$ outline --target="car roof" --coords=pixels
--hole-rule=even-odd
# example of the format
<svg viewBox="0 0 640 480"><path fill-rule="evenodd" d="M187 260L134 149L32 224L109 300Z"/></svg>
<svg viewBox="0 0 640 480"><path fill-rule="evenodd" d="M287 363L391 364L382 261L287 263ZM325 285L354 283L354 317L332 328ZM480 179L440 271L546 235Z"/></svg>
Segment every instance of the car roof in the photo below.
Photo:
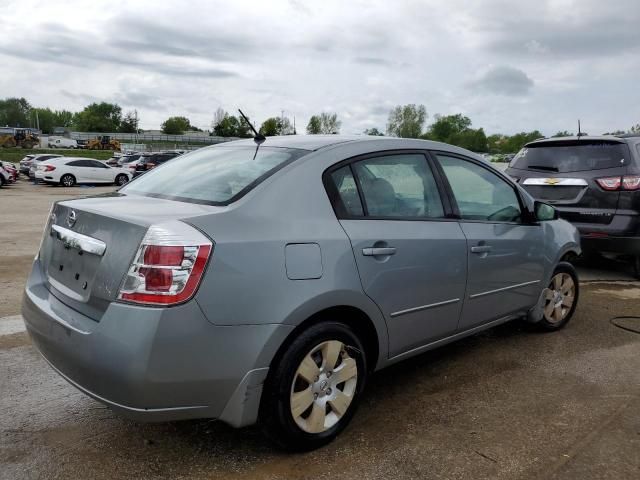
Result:
<svg viewBox="0 0 640 480"><path fill-rule="evenodd" d="M290 148L314 151L337 145L344 145L350 143L377 143L378 145L386 143L393 144L398 148L407 148L441 150L458 151L462 153L477 155L458 147L434 141L408 138L362 135L286 135L284 136L278 136L268 137L262 145L265 146L283 148ZM209 148L215 148L229 146L255 146L253 139L245 139L235 141L225 142L214 145Z"/></svg>
<svg viewBox="0 0 640 480"><path fill-rule="evenodd" d="M605 141L613 143L627 143L624 139L613 135L605 135L595 136L583 135L581 136L576 136L554 137L538 139L528 143L524 146L531 146L540 145L548 143L554 144L569 143L585 141Z"/></svg>

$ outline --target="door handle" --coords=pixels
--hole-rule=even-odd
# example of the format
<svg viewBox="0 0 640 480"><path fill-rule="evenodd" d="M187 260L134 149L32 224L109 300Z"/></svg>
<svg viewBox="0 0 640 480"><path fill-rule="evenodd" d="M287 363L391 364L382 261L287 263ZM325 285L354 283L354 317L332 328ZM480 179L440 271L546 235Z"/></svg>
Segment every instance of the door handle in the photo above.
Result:
<svg viewBox="0 0 640 480"><path fill-rule="evenodd" d="M396 252L396 248L392 247L370 247L368 248L363 248L361 253L365 256L385 256L394 255Z"/></svg>
<svg viewBox="0 0 640 480"><path fill-rule="evenodd" d="M470 250L471 250L472 253L487 253L491 252L492 248L490 245L481 245L479 246L472 246Z"/></svg>

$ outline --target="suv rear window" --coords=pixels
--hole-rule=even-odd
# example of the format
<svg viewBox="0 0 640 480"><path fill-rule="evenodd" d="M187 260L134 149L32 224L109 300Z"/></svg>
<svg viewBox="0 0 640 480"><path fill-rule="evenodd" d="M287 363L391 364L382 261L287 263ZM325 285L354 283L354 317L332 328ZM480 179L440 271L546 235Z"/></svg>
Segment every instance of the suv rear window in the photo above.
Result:
<svg viewBox="0 0 640 480"><path fill-rule="evenodd" d="M526 146L520 150L510 163L510 168L556 172L560 173L604 169L624 166L628 151L625 144L614 142L577 140L570 142L548 142Z"/></svg>
<svg viewBox="0 0 640 480"><path fill-rule="evenodd" d="M120 192L181 201L214 205L226 205L238 199L265 179L287 164L308 153L306 150L260 147L257 152L254 146L248 147L223 147L207 148L177 157L146 173L120 190Z"/></svg>

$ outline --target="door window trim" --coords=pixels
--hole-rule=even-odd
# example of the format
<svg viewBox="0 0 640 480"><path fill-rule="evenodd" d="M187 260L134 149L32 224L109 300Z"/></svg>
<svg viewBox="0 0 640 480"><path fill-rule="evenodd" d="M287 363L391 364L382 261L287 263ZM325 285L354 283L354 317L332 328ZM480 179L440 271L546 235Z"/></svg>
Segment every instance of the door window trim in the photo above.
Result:
<svg viewBox="0 0 640 480"><path fill-rule="evenodd" d="M445 186L428 151L420 149L396 149L391 150L372 152L362 154L342 160L330 166L323 172L322 181L336 217L340 220L381 220L404 221L457 221L453 214L452 206L446 194ZM409 217L369 216L359 179L354 170L353 164L360 161L397 155L422 155L427 167L434 178L443 210L444 217ZM354 179L364 215L349 215L330 174L346 166L349 167L350 172ZM336 207L340 204L341 208ZM340 208L344 213L340 212Z"/></svg>
<svg viewBox="0 0 640 480"><path fill-rule="evenodd" d="M461 222L493 224L520 225L526 225L537 224L537 222L532 222L532 216L523 200L519 190L510 177L504 173L498 170L490 168L482 161L456 153L440 150L428 150L437 168L438 172L441 176L450 201L453 214L457 220ZM518 201L521 212L521 222L486 220L468 219L462 218L453 190L438 158L438 154L465 161L467 161L480 167L502 179L511 187Z"/></svg>

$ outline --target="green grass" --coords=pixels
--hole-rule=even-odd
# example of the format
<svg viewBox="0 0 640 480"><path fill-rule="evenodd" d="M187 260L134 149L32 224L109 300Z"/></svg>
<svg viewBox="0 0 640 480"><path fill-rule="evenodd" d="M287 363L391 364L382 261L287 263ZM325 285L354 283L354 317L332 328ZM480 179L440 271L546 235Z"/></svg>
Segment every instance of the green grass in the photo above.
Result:
<svg viewBox="0 0 640 480"><path fill-rule="evenodd" d="M29 154L42 154L46 153L57 154L73 157L83 157L101 160L105 160L109 158L113 155L112 151L89 150L45 149L33 149L11 148L0 148L0 160L16 163Z"/></svg>

